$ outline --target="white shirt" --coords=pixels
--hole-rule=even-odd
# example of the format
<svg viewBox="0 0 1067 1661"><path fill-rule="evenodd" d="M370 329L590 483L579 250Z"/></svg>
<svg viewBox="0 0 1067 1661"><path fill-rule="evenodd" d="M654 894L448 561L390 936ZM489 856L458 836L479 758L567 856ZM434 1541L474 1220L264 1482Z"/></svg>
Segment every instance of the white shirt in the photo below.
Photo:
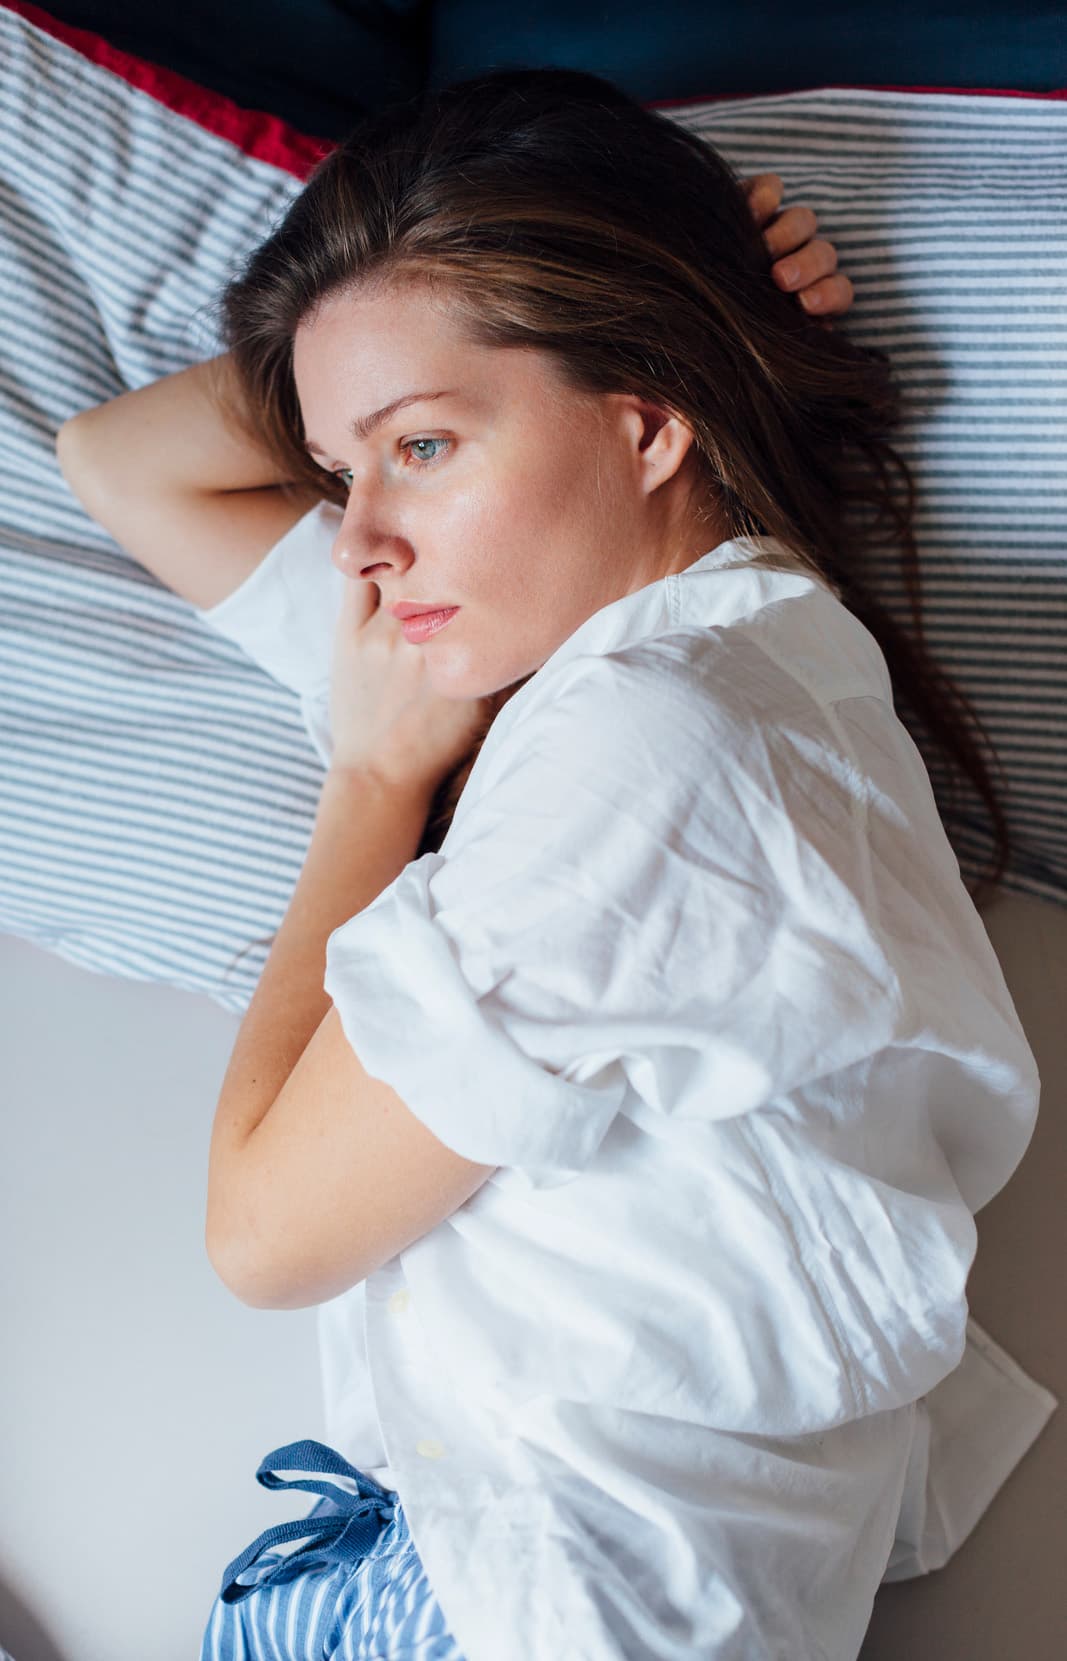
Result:
<svg viewBox="0 0 1067 1661"><path fill-rule="evenodd" d="M440 851L412 861L374 901L329 936L325 984L356 1054L450 1148L499 1169L456 1213L319 1313L330 1442L400 1496L428 1577L466 1661L742 1661L856 1656L879 1581L937 1566L926 1510L932 1408L947 1391L1002 1383L1012 1362L968 1319L964 1285L977 1241L973 1215L1010 1177L1031 1136L1040 1092L1037 1068L985 929L962 880L920 756L897 714L879 645L826 586L797 567L779 543L735 540L590 616L501 710L483 745ZM329 761L327 625L345 579L328 561L340 511L325 504L301 521L234 596L202 615L298 689L319 754ZM1051 1411L1052 1398L1027 1381L1033 1428L986 1486L962 1459L954 1548Z"/></svg>

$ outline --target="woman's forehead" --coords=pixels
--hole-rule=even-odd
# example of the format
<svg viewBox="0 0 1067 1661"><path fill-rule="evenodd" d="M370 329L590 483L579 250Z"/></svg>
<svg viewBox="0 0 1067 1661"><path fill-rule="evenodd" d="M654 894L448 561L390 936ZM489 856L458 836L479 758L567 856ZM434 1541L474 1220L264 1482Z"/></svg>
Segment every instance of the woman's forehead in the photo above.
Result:
<svg viewBox="0 0 1067 1661"><path fill-rule="evenodd" d="M294 349L301 340L306 345L319 338L356 337L395 331L398 338L434 338L455 344L472 344L464 327L465 312L456 295L440 286L410 279L389 281L367 281L335 289L317 299L301 316L294 334Z"/></svg>
<svg viewBox="0 0 1067 1661"><path fill-rule="evenodd" d="M336 305L328 318L324 312L313 326L299 328L293 342L293 375L311 450L322 454L332 434L340 434L348 441L365 442L403 409L421 417L423 404L435 419L443 419L454 410L485 415L518 405L536 417L539 409L546 417L579 395L562 382L554 358L534 348L483 345L466 338L446 339L430 320L410 320L395 306L388 312L368 306L357 312ZM312 438L317 426L330 427L331 433Z"/></svg>

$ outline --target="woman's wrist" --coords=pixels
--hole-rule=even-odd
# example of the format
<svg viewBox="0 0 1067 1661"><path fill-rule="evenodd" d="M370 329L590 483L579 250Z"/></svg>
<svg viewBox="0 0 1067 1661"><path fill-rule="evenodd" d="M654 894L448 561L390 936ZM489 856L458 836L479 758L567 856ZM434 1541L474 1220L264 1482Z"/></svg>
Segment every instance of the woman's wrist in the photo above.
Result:
<svg viewBox="0 0 1067 1661"><path fill-rule="evenodd" d="M381 768L368 762L355 765L334 762L328 769L323 786L322 795L363 791L395 802L399 810L408 813L413 819L420 816L424 827L442 779L405 772L392 772L386 767Z"/></svg>

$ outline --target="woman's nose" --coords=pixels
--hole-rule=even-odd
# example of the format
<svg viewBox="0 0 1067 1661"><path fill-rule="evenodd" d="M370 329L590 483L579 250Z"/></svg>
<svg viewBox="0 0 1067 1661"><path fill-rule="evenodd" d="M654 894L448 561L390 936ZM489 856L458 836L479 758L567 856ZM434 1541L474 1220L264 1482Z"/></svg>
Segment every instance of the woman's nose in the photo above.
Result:
<svg viewBox="0 0 1067 1661"><path fill-rule="evenodd" d="M414 557L407 539L383 527L373 508L364 503L354 503L350 496L342 524L334 541L331 558L336 567L347 577L361 577L376 580L387 571L401 573L407 569Z"/></svg>

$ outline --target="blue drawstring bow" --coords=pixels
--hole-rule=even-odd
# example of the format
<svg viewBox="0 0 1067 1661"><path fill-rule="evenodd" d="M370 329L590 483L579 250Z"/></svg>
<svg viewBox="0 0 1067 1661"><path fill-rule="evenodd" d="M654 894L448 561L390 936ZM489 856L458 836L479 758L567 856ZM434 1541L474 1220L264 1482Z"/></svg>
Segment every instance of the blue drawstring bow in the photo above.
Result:
<svg viewBox="0 0 1067 1661"><path fill-rule="evenodd" d="M393 1517L396 1496L324 1444L309 1439L282 1447L265 1456L255 1475L263 1487L299 1489L323 1495L332 1509L322 1510L322 1500L307 1516L267 1529L224 1570L220 1598L225 1604L238 1602L260 1587L287 1581L308 1569L344 1561L357 1562L367 1555L385 1524ZM304 1537L308 1543L270 1566L268 1571L250 1584L237 1584L238 1576L270 1547ZM358 1490L354 1495L333 1482L309 1479L282 1480L274 1470L316 1471L354 1479Z"/></svg>

